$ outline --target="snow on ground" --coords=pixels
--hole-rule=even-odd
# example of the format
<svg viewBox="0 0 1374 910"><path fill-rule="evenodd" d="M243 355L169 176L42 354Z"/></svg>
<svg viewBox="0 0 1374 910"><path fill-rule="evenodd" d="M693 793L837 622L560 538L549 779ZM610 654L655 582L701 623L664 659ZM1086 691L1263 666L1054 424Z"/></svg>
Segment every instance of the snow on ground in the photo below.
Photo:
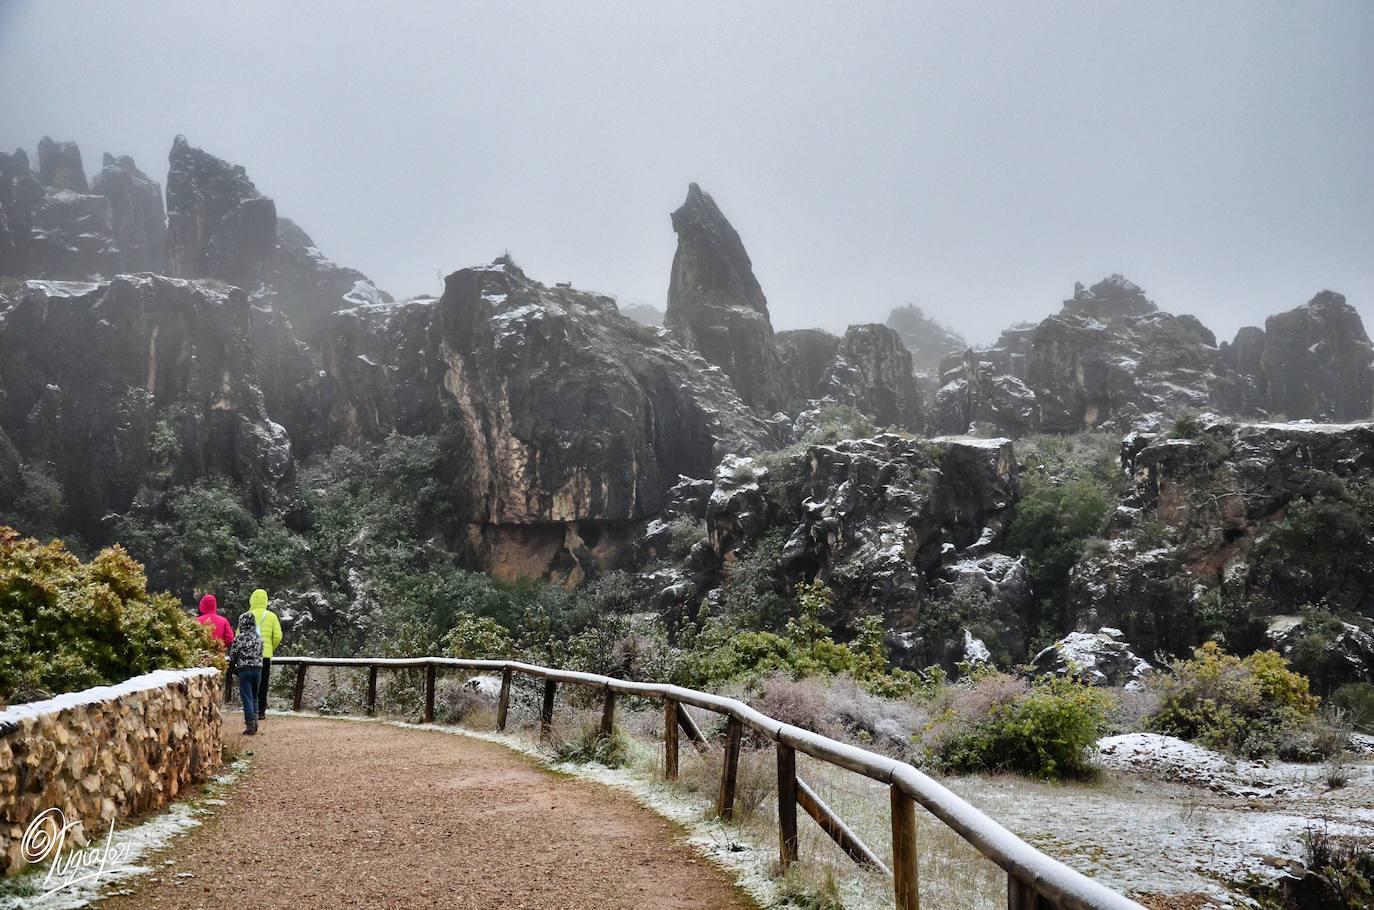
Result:
<svg viewBox="0 0 1374 910"><path fill-rule="evenodd" d="M1106 770L1142 774L1203 788L1232 796L1266 798L1284 795L1311 795L1313 781L1301 779L1300 772L1312 766L1295 765L1287 766L1229 758L1219 753L1171 736L1139 732L1104 738L1097 743L1096 763Z"/></svg>

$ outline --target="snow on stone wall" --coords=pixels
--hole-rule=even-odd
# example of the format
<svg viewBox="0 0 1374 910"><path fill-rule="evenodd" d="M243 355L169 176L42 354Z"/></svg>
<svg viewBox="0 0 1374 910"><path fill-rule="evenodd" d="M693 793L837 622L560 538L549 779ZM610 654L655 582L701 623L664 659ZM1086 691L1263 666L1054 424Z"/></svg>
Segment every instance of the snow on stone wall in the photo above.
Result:
<svg viewBox="0 0 1374 910"><path fill-rule="evenodd" d="M221 724L222 676L213 668L155 672L112 686L102 686L0 711L0 875L16 874L26 865L22 841L30 822L48 809L59 808L68 824L83 824L68 836L78 845L101 842L113 821L116 826L141 813L162 807L191 785L208 779L221 765L222 728Z"/></svg>

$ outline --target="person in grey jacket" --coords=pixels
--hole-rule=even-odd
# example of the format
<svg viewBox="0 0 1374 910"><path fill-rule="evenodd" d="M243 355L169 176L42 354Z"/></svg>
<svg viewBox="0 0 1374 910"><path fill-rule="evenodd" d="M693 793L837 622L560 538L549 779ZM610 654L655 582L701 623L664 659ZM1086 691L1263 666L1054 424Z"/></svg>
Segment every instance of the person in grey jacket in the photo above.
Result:
<svg viewBox="0 0 1374 910"><path fill-rule="evenodd" d="M263 663L263 641L257 630L255 616L250 612L245 612L239 617L236 636L228 652L229 673L237 672L239 677L239 688L245 719L244 735L255 735L257 731L257 719L260 712L256 700L256 696Z"/></svg>

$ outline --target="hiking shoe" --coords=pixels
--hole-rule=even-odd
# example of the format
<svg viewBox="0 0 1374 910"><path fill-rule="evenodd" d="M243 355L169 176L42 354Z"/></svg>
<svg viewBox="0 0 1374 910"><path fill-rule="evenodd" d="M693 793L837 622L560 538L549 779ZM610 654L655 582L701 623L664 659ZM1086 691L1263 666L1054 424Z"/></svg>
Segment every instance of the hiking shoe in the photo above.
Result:
<svg viewBox="0 0 1374 910"><path fill-rule="evenodd" d="M255 735L257 731L255 727L246 727L243 731L243 735Z"/></svg>

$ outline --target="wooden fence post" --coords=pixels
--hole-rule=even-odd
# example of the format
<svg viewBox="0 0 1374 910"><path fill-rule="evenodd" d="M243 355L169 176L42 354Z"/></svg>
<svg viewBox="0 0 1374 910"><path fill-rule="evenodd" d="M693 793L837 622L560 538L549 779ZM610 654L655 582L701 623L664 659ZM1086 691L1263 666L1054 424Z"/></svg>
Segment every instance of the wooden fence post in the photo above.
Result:
<svg viewBox="0 0 1374 910"><path fill-rule="evenodd" d="M778 791L777 796L779 827L780 864L784 868L797 860L799 854L797 816L796 758L794 748L779 741L777 745L777 763Z"/></svg>
<svg viewBox="0 0 1374 910"><path fill-rule="evenodd" d="M302 705L307 665L303 663L297 664L297 671L293 693L293 710L298 712L302 709ZM259 706L259 713L262 712L263 706ZM266 693L264 693L264 700L267 698Z"/></svg>
<svg viewBox="0 0 1374 910"><path fill-rule="evenodd" d="M497 710L496 726L498 731L502 732L506 729L512 681L512 671L508 668L504 668L502 672L502 679Z"/></svg>
<svg viewBox="0 0 1374 910"><path fill-rule="evenodd" d="M664 736L665 764L664 775L666 779L677 780L679 773L679 703L670 698L664 698Z"/></svg>
<svg viewBox="0 0 1374 910"><path fill-rule="evenodd" d="M721 783L717 804L717 814L722 820L732 820L738 775L739 757L743 731L743 724L733 716L728 719L726 744L724 754Z"/></svg>
<svg viewBox="0 0 1374 910"><path fill-rule="evenodd" d="M377 679L378 671L376 665L368 667L368 674L367 697L365 707L366 714L370 716L374 715L376 711Z"/></svg>
<svg viewBox="0 0 1374 910"><path fill-rule="evenodd" d="M600 738L609 738L613 734L615 715L615 692L608 687L605 691L599 733Z"/></svg>
<svg viewBox="0 0 1374 910"><path fill-rule="evenodd" d="M556 681L550 678L545 680L540 721L540 737L546 739L550 737L551 733L553 715L556 690Z"/></svg>
<svg viewBox="0 0 1374 910"><path fill-rule="evenodd" d="M1049 910L1054 905L1042 897L1036 892L1033 886L1009 873L1008 878L1008 910Z"/></svg>
<svg viewBox="0 0 1374 910"><path fill-rule="evenodd" d="M435 711L436 667L432 664L428 664L425 670L425 681L424 686L425 692L424 723L433 723Z"/></svg>
<svg viewBox="0 0 1374 910"><path fill-rule="evenodd" d="M919 910L919 897L917 855L917 825L915 813L915 802L894 784L890 786L891 818L893 851L892 868L894 879L895 902L897 910Z"/></svg>

